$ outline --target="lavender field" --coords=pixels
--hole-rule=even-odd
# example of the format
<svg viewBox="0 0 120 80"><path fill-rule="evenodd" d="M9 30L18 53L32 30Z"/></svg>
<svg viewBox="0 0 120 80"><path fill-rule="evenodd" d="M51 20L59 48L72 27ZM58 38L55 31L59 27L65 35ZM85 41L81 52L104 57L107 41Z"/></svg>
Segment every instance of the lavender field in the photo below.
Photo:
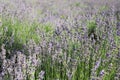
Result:
<svg viewBox="0 0 120 80"><path fill-rule="evenodd" d="M120 80L120 0L0 0L0 80Z"/></svg>

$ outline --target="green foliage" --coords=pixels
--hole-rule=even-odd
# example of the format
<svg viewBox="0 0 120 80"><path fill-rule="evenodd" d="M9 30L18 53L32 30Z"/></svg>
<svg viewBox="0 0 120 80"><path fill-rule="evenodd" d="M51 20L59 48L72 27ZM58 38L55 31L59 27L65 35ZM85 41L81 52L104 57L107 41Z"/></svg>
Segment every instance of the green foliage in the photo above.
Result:
<svg viewBox="0 0 120 80"><path fill-rule="evenodd" d="M10 74L6 74L5 73L4 80L10 80L11 78L10 79Z"/></svg>
<svg viewBox="0 0 120 80"><path fill-rule="evenodd" d="M81 3L80 2L76 2L75 6L77 6L77 7L81 5Z"/></svg>
<svg viewBox="0 0 120 80"><path fill-rule="evenodd" d="M38 28L43 32L46 34L52 34L54 29L52 25L53 24L47 23L43 24L39 24L39 27Z"/></svg>
<svg viewBox="0 0 120 80"><path fill-rule="evenodd" d="M33 39L37 44L40 40L39 34L38 36L36 32L37 24L35 23L30 24L28 23L23 23L15 19L13 22L11 19L3 19L2 21L2 25L0 31L1 32L0 37L1 38L0 41L0 46L3 44L5 44L5 48L7 49L14 50L19 50L23 49L23 45L24 45L31 39Z"/></svg>
<svg viewBox="0 0 120 80"><path fill-rule="evenodd" d="M109 7L107 6L103 6L99 8L99 11L104 11L109 9Z"/></svg>
<svg viewBox="0 0 120 80"><path fill-rule="evenodd" d="M87 23L88 31L88 36L90 37L93 32L94 35L97 25L95 21L90 21Z"/></svg>

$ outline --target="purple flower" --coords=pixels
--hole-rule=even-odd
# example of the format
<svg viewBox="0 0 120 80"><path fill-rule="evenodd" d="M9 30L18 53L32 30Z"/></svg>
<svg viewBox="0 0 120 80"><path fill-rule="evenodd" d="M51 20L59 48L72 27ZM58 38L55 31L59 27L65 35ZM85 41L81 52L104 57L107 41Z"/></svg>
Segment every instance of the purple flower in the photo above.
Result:
<svg viewBox="0 0 120 80"><path fill-rule="evenodd" d="M100 73L101 78L103 75L104 77L105 72L103 69Z"/></svg>
<svg viewBox="0 0 120 80"><path fill-rule="evenodd" d="M44 78L45 71L41 71L39 74L39 76L40 80Z"/></svg>
<svg viewBox="0 0 120 80"><path fill-rule="evenodd" d="M111 56L110 53L106 53L106 57L110 57Z"/></svg>
<svg viewBox="0 0 120 80"><path fill-rule="evenodd" d="M116 36L120 36L120 30L117 30L116 34L118 35Z"/></svg>
<svg viewBox="0 0 120 80"><path fill-rule="evenodd" d="M96 70L100 65L101 61L101 59L98 59L100 60L96 62L95 65L94 69Z"/></svg>

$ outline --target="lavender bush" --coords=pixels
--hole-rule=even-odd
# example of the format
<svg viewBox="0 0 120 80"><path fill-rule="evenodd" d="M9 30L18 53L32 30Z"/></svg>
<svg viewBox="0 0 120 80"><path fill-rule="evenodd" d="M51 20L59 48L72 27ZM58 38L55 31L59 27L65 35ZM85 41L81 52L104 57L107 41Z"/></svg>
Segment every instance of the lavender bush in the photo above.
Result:
<svg viewBox="0 0 120 80"><path fill-rule="evenodd" d="M120 78L120 11L119 0L110 0L108 1L100 0L94 1L96 0L63 0L65 1L57 0L58 1L52 0L5 0L1 0L0 3L0 80L119 80Z"/></svg>

